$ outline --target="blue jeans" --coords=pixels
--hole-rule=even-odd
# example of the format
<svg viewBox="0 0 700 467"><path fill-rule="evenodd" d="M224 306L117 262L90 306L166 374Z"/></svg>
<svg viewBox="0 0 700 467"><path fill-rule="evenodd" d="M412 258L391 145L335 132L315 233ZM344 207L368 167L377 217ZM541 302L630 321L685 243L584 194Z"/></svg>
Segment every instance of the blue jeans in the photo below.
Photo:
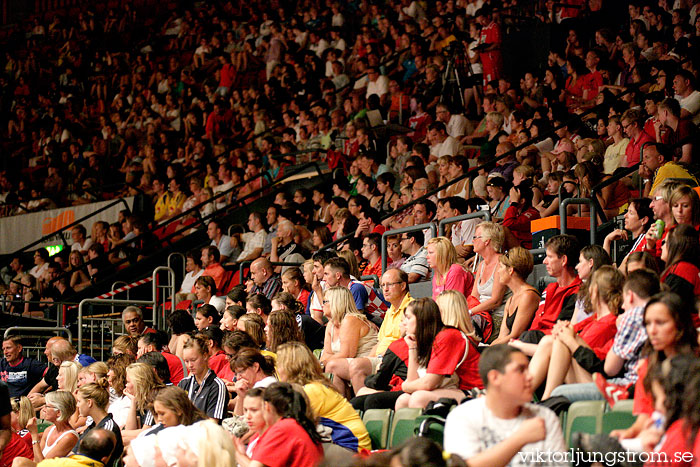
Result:
<svg viewBox="0 0 700 467"><path fill-rule="evenodd" d="M564 396L572 402L587 400L605 400L598 389L595 383L575 383L573 384L565 384L560 386L553 390L551 396Z"/></svg>

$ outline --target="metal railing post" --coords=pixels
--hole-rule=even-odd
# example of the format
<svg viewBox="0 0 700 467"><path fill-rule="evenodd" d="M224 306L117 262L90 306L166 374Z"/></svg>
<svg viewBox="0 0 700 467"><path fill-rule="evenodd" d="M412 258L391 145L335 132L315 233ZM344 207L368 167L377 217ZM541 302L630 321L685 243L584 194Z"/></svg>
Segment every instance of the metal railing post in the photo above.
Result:
<svg viewBox="0 0 700 467"><path fill-rule="evenodd" d="M566 208L569 204L580 205L585 204L589 205L591 209L590 222L590 243L591 245L595 244L596 238L596 210L595 205L591 199L585 198L570 198L562 201L559 207L560 225L560 234L567 234L567 217Z"/></svg>
<svg viewBox="0 0 700 467"><path fill-rule="evenodd" d="M104 299L91 298L87 299L84 299L78 304L78 352L82 354L83 328L83 306L86 304L102 304L109 305L110 303L114 305L123 305L127 306L132 305L154 305L154 301L142 300L122 300Z"/></svg>

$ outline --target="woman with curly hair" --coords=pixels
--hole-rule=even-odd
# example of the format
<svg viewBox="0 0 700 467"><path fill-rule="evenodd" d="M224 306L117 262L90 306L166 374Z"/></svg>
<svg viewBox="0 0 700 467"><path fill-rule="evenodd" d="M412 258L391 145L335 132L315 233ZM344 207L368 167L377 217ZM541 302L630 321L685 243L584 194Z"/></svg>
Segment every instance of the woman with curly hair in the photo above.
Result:
<svg viewBox="0 0 700 467"><path fill-rule="evenodd" d="M112 414L115 422L122 428L126 426L128 417L132 404L131 400L124 392L126 385L126 370L128 366L135 362L134 358L127 354L111 356L107 361L109 369L106 376L109 384L110 399L111 401L108 408L108 412Z"/></svg>
<svg viewBox="0 0 700 467"><path fill-rule="evenodd" d="M160 382L152 368L148 365L144 363L132 363L126 369L126 382L124 393L131 401L131 408L127 420L125 428L127 430L123 433L124 439L129 441L139 434L144 429L152 427L155 423L153 411L153 401L158 391L165 386Z"/></svg>

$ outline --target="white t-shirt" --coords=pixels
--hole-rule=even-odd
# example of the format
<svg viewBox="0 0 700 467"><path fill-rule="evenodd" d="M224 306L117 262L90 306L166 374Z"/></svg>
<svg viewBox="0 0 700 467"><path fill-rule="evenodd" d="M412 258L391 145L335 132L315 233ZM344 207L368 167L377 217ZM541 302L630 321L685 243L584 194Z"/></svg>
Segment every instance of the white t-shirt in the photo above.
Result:
<svg viewBox="0 0 700 467"><path fill-rule="evenodd" d="M201 269L196 273L191 271L186 274L183 280L181 288L179 293L190 293L194 286L196 279L200 277L205 270Z"/></svg>
<svg viewBox="0 0 700 467"><path fill-rule="evenodd" d="M375 94L380 97L385 94L389 92L389 80L387 76L380 75L376 81L368 81L366 94L366 98L369 98L370 95Z"/></svg>
<svg viewBox="0 0 700 467"><path fill-rule="evenodd" d="M265 243L266 233L264 229L262 229L256 233L247 232L242 235L242 239L245 243L245 247L238 257L236 261L241 261L245 258L249 256L256 248L263 248Z"/></svg>
<svg viewBox="0 0 700 467"><path fill-rule="evenodd" d="M470 458L495 446L514 434L523 422L529 418L540 417L544 419L547 434L543 441L527 444L511 460L508 466L524 466L569 465L564 456L566 449L559 419L553 411L548 408L528 403L524 405L521 413L518 417L511 419L502 419L495 416L486 406L486 397L481 397L462 404L449 413L447 418L444 433L444 448L446 452L458 454L468 462ZM552 459L546 459L549 453L554 454ZM539 459L535 456L539 453L545 453Z"/></svg>
<svg viewBox="0 0 700 467"><path fill-rule="evenodd" d="M71 251L73 251L86 252L90 247L93 243L91 239L87 238L82 245L77 242L74 242L71 247Z"/></svg>
<svg viewBox="0 0 700 467"><path fill-rule="evenodd" d="M682 98L676 94L675 98L679 101L681 108L687 111L693 116L691 120L696 125L700 125L700 91L696 90L691 93L691 94L684 98Z"/></svg>
<svg viewBox="0 0 700 467"><path fill-rule="evenodd" d="M467 132L467 127L469 124L468 120L463 115L455 114L456 115L451 115L450 119L446 127L446 131L448 135L454 138L458 138L465 135Z"/></svg>
<svg viewBox="0 0 700 467"><path fill-rule="evenodd" d="M122 427L126 425L127 419L132 405L132 401L125 395L120 397L116 396L114 399L108 406L108 413L112 414L114 422L119 426Z"/></svg>
<svg viewBox="0 0 700 467"><path fill-rule="evenodd" d="M453 156L457 155L459 151L460 145L458 140L451 136L447 136L443 142L431 146L430 150L430 154L438 158L446 155Z"/></svg>
<svg viewBox="0 0 700 467"><path fill-rule="evenodd" d="M220 314L224 312L225 306L225 297L213 296L212 296L208 304L214 306Z"/></svg>

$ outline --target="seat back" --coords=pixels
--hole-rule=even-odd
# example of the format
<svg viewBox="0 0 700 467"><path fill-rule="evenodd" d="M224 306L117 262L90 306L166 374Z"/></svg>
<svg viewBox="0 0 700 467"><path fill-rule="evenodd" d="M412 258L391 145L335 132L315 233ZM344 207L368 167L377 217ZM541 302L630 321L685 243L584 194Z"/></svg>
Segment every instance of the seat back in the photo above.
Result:
<svg viewBox="0 0 700 467"><path fill-rule="evenodd" d="M602 433L608 434L614 430L623 430L632 426L636 420L637 417L630 412L622 411L611 411L603 414L602 423Z"/></svg>
<svg viewBox="0 0 700 467"><path fill-rule="evenodd" d="M427 280L409 284L409 291L412 297L416 299L419 298L432 297L432 281Z"/></svg>
<svg viewBox="0 0 700 467"><path fill-rule="evenodd" d="M392 415L393 411L390 409L370 409L365 411L362 417L363 422L367 430L371 440L373 449L386 449L392 420Z"/></svg>
<svg viewBox="0 0 700 467"><path fill-rule="evenodd" d="M605 401L577 401L570 406L567 414L565 439L568 446L571 439L571 434L575 432L582 432L595 434L601 432L603 415L605 408Z"/></svg>
<svg viewBox="0 0 700 467"><path fill-rule="evenodd" d="M414 408L402 408L397 411L395 411L392 423L392 427L389 439L389 443L388 447L394 447L400 444L405 440L414 436L415 430L416 420L422 413L422 409Z"/></svg>

